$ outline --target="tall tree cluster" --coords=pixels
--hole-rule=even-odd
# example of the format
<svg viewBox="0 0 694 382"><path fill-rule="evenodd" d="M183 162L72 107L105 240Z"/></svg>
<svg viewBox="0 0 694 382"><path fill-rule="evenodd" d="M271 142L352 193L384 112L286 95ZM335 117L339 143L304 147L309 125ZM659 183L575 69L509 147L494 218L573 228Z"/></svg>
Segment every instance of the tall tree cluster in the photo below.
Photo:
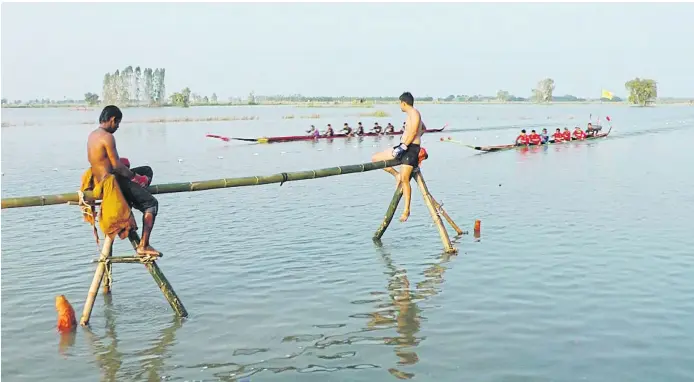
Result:
<svg viewBox="0 0 694 382"><path fill-rule="evenodd" d="M549 78L545 78L539 82L536 88L532 90L532 98L537 102L551 102L553 98L553 92L555 89L555 84L553 79Z"/></svg>
<svg viewBox="0 0 694 382"><path fill-rule="evenodd" d="M654 103L657 98L657 81L650 79L643 79L638 77L625 83L625 87L629 92L629 96L628 101L632 104L643 106Z"/></svg>
<svg viewBox="0 0 694 382"><path fill-rule="evenodd" d="M121 71L117 70L113 73L106 73L103 80L102 97L104 103L122 105L145 105L160 106L166 98L165 81L165 68L144 68L144 71L138 66L133 70L132 66L128 66Z"/></svg>

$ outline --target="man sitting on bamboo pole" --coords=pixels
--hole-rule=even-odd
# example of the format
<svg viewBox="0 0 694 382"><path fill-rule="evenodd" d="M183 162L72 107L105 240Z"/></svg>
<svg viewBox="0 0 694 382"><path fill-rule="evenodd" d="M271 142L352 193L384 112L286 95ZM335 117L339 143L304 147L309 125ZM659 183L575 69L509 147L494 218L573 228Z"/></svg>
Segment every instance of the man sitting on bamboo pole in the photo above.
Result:
<svg viewBox="0 0 694 382"><path fill-rule="evenodd" d="M393 148L373 155L372 162L376 162L397 159L401 159L401 169L400 173L391 167L383 169L396 177L396 188L402 186L403 194L405 201L405 208L399 220L404 223L408 218L410 214L411 193L410 180L414 168L418 166L421 141L421 136L425 129L425 125L422 121L420 112L413 107L414 101L413 95L409 92L405 92L399 97L401 110L406 113L407 117L405 131L401 138L401 143Z"/></svg>
<svg viewBox="0 0 694 382"><path fill-rule="evenodd" d="M129 204L143 213L143 229L141 240L136 249L137 254L141 256L159 256L160 252L154 249L149 243L150 236L158 210L158 200L146 189L151 182L152 174L151 168L147 166L129 169L129 161L122 161L119 156L113 134L118 130L122 117L122 113L120 109L112 104L104 108L99 118L99 127L88 136L88 158L91 165L91 171L95 181L100 183L111 175L115 177L121 192ZM105 208L102 202L102 215Z"/></svg>

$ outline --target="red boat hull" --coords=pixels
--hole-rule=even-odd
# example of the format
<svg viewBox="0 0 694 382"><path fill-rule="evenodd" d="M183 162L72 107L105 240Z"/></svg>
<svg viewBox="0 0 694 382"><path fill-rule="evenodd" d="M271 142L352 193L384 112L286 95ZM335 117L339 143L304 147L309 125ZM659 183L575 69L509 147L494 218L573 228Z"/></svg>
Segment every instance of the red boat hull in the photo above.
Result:
<svg viewBox="0 0 694 382"><path fill-rule="evenodd" d="M309 136L285 136L275 137L259 138L258 141L260 143L278 143L282 142L303 141L309 141L314 140L325 139L348 138L348 136L344 134L336 134L330 137L324 136L317 137ZM382 134L370 133L366 133L360 136L352 136L355 137L367 137L390 136L395 136L402 135L404 132L393 132L395 133ZM438 129L428 129L423 132L427 133L432 133L439 132L443 131L445 127Z"/></svg>

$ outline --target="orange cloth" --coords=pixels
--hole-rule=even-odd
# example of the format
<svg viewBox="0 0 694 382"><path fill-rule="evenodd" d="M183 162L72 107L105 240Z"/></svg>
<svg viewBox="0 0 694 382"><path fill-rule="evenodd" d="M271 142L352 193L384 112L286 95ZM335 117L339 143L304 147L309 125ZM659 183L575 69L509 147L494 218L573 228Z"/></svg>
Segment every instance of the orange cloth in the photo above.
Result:
<svg viewBox="0 0 694 382"><path fill-rule="evenodd" d="M56 305L56 310L58 315L57 328L60 332L64 332L73 330L76 326L76 322L75 313L73 308L64 295L57 296L55 301Z"/></svg>
<svg viewBox="0 0 694 382"><path fill-rule="evenodd" d="M420 166L423 161L427 159L428 159L428 154L425 148L421 147L420 148L420 149L418 157L418 166Z"/></svg>
<svg viewBox="0 0 694 382"><path fill-rule="evenodd" d="M115 175L111 174L107 175L101 183L96 183L93 177L91 167L83 174L80 191L84 192L91 189L94 199L102 201L98 216L101 229L104 234L112 238L117 234L122 239L126 238L129 234L131 230L137 230L137 225L130 207L118 185ZM83 210L84 220L94 226L95 207L91 206L91 215Z"/></svg>

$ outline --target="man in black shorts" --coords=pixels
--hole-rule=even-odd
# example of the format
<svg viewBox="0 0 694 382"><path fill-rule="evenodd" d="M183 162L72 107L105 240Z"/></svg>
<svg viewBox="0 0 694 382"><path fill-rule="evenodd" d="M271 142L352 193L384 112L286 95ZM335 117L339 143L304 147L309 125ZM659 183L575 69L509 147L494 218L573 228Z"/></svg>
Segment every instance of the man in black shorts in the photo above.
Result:
<svg viewBox="0 0 694 382"><path fill-rule="evenodd" d="M405 201L405 208L400 218L402 222L406 221L410 214L411 194L410 179L414 168L418 167L421 141L421 136L426 127L422 121L420 112L414 108L414 96L409 92L405 92L399 97L401 110L407 114L406 127L401 139L401 143L393 148L373 155L372 162L396 159L401 159L401 169L400 173L392 168L384 168L385 171L393 175L396 179L396 187L402 186L403 194Z"/></svg>
<svg viewBox="0 0 694 382"><path fill-rule="evenodd" d="M91 165L92 175L99 183L110 174L114 175L123 195L130 205L143 213L143 230L141 240L136 249L139 256L157 256L161 254L149 244L150 235L158 210L158 202L147 189L153 176L152 169L147 166L139 167L132 170L129 169L129 161L124 161L119 157L116 147L115 139L113 135L118 129L122 118L122 113L119 108L113 105L109 105L104 108L99 118L99 127L88 136L88 159Z"/></svg>

